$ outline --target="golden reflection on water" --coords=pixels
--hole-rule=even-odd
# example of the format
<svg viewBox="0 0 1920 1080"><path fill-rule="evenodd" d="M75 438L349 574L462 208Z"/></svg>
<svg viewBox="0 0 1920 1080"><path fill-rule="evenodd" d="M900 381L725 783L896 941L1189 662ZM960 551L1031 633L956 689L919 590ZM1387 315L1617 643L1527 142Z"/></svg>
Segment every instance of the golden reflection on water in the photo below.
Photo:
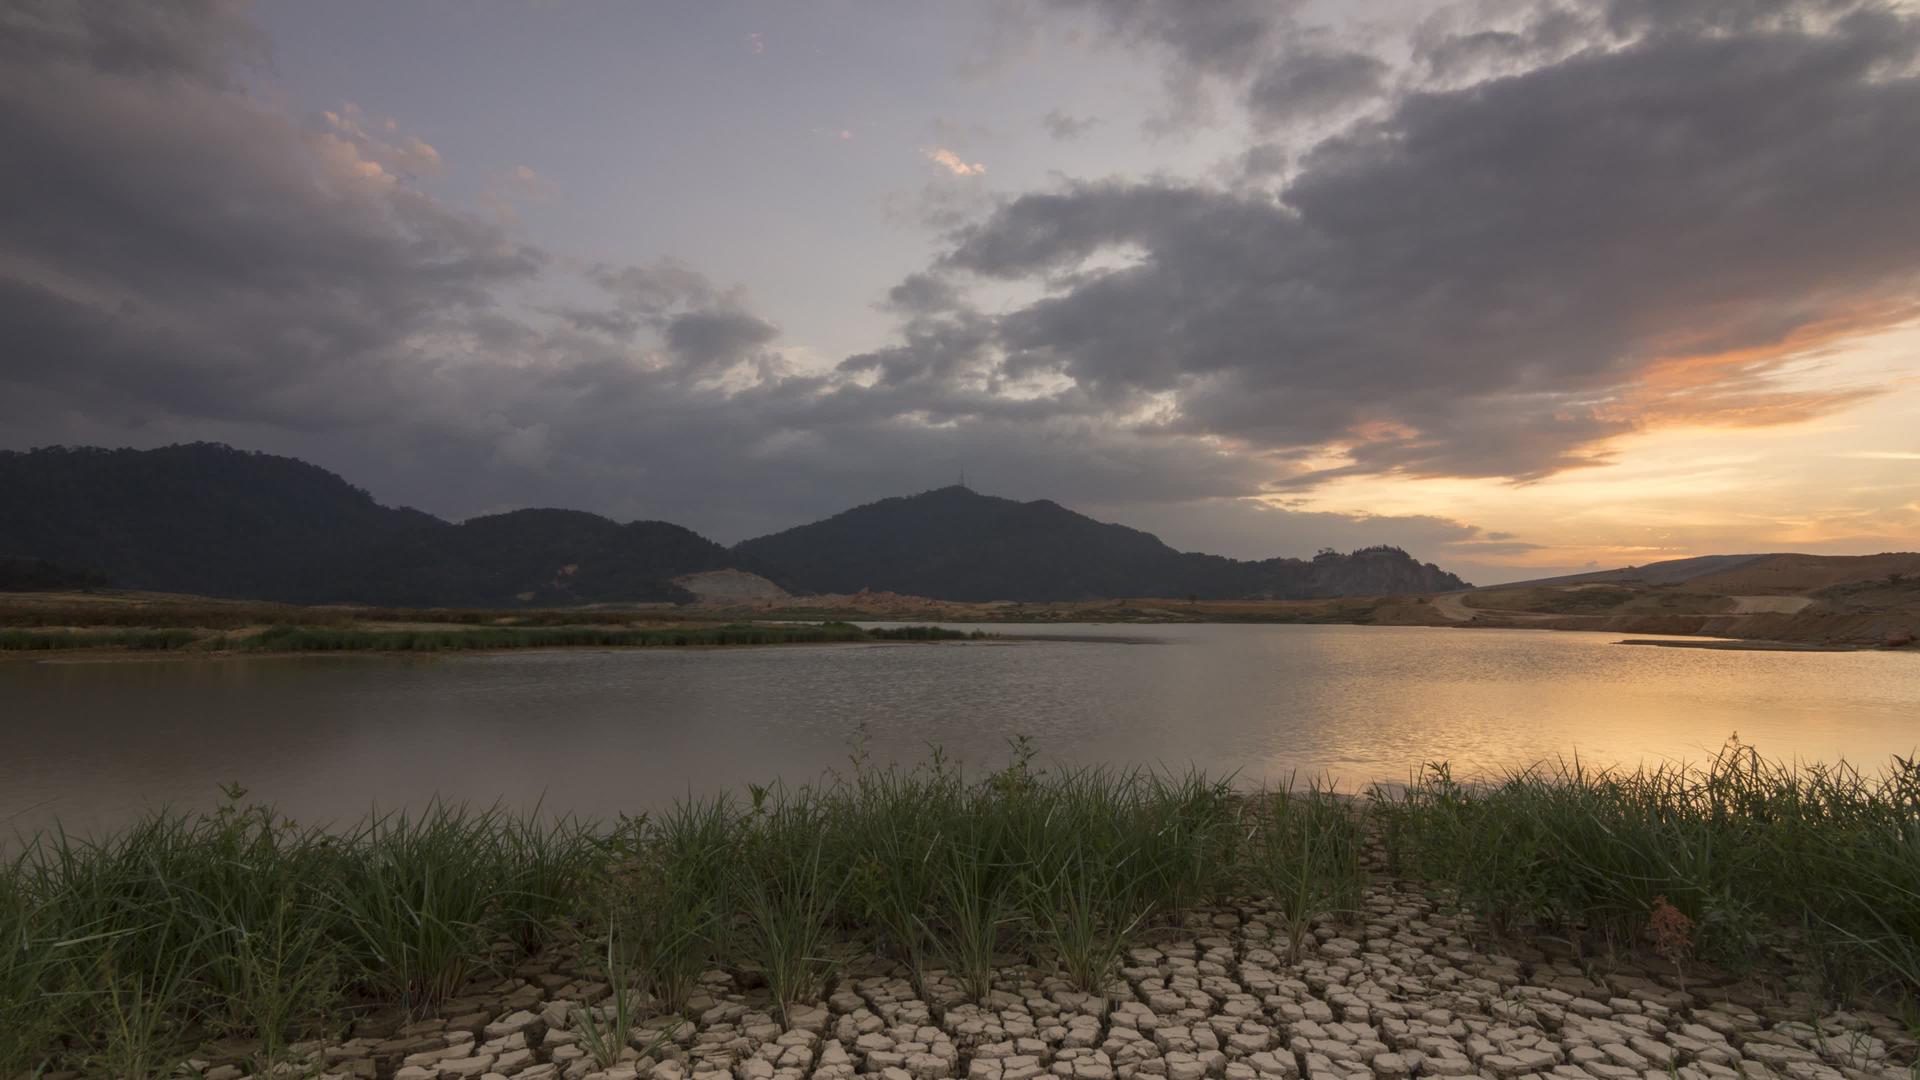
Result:
<svg viewBox="0 0 1920 1080"><path fill-rule="evenodd" d="M111 823L154 804L208 806L222 782L237 781L301 819L339 820L377 806L417 805L434 796L609 815L780 776L801 781L846 762L850 737L863 727L876 760L918 761L934 743L975 766L1003 761L1009 736L1032 735L1045 755L1076 762L1203 768L1256 784L1324 774L1351 791L1372 780L1401 780L1427 761L1452 760L1457 776L1482 775L1567 755L1591 765L1706 758L1733 732L1768 756L1877 765L1920 744L1920 655L1885 653L1768 653L1620 646L1607 634L1333 626L1045 626L1034 632L1154 639L1154 643L1052 642L702 651L549 652L447 657L256 658L208 661L0 664L0 704L11 752L0 760L0 828Z"/></svg>

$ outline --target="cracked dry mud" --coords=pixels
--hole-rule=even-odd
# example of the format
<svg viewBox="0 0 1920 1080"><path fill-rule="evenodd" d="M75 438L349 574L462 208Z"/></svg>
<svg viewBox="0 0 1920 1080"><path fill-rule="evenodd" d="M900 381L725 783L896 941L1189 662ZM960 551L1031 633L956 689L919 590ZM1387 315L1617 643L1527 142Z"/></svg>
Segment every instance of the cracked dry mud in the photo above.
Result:
<svg viewBox="0 0 1920 1080"><path fill-rule="evenodd" d="M970 1001L953 979L934 972L921 995L898 966L870 955L842 966L821 1003L791 1009L786 1026L776 1019L764 989L744 989L734 975L712 971L677 1031L658 1018L641 1022L623 1061L604 1071L594 1064L574 1026L582 1006L604 1008L607 986L552 960L521 964L512 977L444 1006L441 1018L413 1023L361 1021L352 1040L298 1046L308 1074L364 1080L840 1080L1036 1080L1046 1074L1066 1080L1376 1080L1473 1076L1517 1080L1910 1080L1916 1047L1899 1021L1868 1011L1822 1012L1806 994L1773 999L1745 983L1680 988L1630 968L1602 972L1539 956L1529 963L1493 950L1472 920L1411 891L1378 884L1356 921L1318 925L1297 963L1287 964L1280 917L1258 902L1196 912L1183 927L1155 930L1125 956L1121 975L1104 998L1073 991L1064 979L1008 959L986 1001ZM238 1080L242 1070L209 1057L193 1063L208 1080Z"/></svg>

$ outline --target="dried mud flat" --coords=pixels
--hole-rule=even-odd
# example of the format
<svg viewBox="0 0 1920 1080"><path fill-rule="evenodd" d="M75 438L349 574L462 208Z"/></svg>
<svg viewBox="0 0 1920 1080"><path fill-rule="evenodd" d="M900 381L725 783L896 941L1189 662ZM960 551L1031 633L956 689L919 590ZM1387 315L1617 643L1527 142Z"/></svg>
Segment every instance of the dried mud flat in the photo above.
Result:
<svg viewBox="0 0 1920 1080"><path fill-rule="evenodd" d="M1122 959L1123 971L1104 998L1073 991L1065 980L1009 958L985 1002L969 1001L952 980L935 971L920 994L900 967L875 956L851 957L841 966L822 1003L791 1008L784 1026L752 972L710 972L677 1028L663 1017L640 1021L624 1060L603 1070L584 1049L581 1010L607 1012L608 989L587 966L543 958L444 1004L435 1019L411 1022L397 1013L361 1019L347 1041L301 1044L305 1066L282 1065L292 1075L388 1080L846 1080L866 1075L881 1080L1159 1080L1380 1080L1478 1076L1506 1080L1881 1080L1916 1076L1912 1032L1895 1018L1868 1010L1832 1011L1807 992L1695 970L1657 975L1645 967L1559 959L1522 942L1503 949L1474 921L1403 885L1370 886L1363 913L1317 926L1297 962L1287 963L1282 921L1269 905L1250 901L1190 913L1183 926L1154 929ZM211 1047L189 1066L208 1080L238 1080L242 1069Z"/></svg>

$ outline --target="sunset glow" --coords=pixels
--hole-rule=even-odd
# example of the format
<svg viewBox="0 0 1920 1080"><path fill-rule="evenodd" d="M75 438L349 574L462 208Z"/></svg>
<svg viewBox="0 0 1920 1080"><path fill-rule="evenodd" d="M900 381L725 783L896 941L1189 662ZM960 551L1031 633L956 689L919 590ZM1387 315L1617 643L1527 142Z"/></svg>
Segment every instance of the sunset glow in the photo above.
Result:
<svg viewBox="0 0 1920 1080"><path fill-rule="evenodd" d="M20 26L44 44L0 81L21 162L5 193L40 223L10 225L0 257L16 338L36 343L1 370L4 443L150 445L206 438L304 457L450 519L544 504L684 522L726 543L966 473L984 490L1151 528L1176 547L1251 558L1392 543L1479 581L1723 551L1863 552L1920 547L1920 116L1915 13L1905 5L1454 4L1105 4L1084 0L803 10L773 4L565 15L535 7L474 14L470 32L450 35L427 8L209 1L188 18L128 22L153 64L129 71L53 6Z"/></svg>

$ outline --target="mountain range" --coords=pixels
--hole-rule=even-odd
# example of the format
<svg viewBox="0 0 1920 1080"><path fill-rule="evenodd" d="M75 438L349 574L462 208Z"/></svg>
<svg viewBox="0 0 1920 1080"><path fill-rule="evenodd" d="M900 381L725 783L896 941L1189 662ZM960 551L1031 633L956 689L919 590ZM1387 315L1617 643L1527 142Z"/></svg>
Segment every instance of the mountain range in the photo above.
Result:
<svg viewBox="0 0 1920 1080"><path fill-rule="evenodd" d="M309 603L345 602L413 606L552 606L600 602L683 601L692 597L672 579L701 571L736 569L760 575L797 594L887 591L955 601L1049 601L1133 596L1300 599L1466 589L1462 580L1391 546L1253 561L1177 551L1149 533L1088 518L1050 501L1017 502L954 486L874 503L728 548L678 525L657 521L621 523L580 510L526 509L451 523L414 509L386 507L333 473L297 459L198 442L144 451L79 447L0 452L0 560L45 566L29 580L107 580L120 587Z"/></svg>

